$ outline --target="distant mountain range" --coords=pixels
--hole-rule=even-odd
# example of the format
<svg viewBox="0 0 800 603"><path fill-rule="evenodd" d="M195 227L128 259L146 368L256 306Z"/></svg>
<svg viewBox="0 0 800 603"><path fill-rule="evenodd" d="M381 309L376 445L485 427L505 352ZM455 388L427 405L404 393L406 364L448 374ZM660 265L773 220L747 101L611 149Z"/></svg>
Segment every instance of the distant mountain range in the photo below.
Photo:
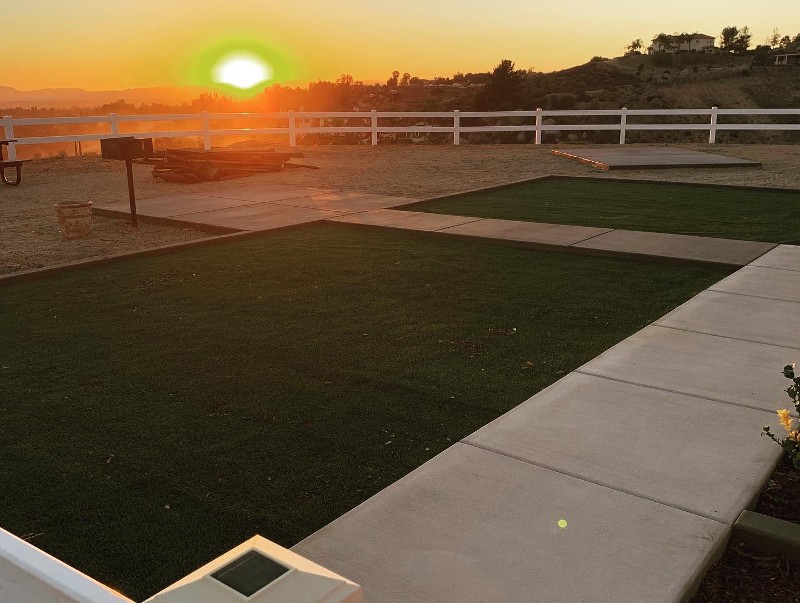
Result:
<svg viewBox="0 0 800 603"><path fill-rule="evenodd" d="M49 88L25 91L10 87L0 86L0 109L18 107L26 108L37 107L47 108L82 107L95 107L122 99L135 105L157 103L176 105L190 102L208 90L200 87L179 87L165 86L105 91L90 91L79 88Z"/></svg>

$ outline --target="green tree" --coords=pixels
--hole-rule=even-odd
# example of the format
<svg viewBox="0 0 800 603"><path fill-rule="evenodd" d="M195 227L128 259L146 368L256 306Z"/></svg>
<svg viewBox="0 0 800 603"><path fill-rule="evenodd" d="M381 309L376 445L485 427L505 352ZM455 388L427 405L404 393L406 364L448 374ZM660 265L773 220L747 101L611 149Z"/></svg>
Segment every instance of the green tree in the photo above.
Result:
<svg viewBox="0 0 800 603"><path fill-rule="evenodd" d="M720 49L724 51L731 51L736 38L739 34L739 29L735 26L724 27L720 35Z"/></svg>
<svg viewBox="0 0 800 603"><path fill-rule="evenodd" d="M772 49L779 47L782 39L778 27L774 27L772 34L767 38L767 43Z"/></svg>
<svg viewBox="0 0 800 603"><path fill-rule="evenodd" d="M736 25L723 28L720 37L720 49L727 52L742 53L746 51L749 47L751 42L751 37L749 27L745 26L740 30Z"/></svg>
<svg viewBox="0 0 800 603"><path fill-rule="evenodd" d="M397 88L400 76L400 72L396 70L392 72L392 76L388 79L386 83L387 87L392 88Z"/></svg>
<svg viewBox="0 0 800 603"><path fill-rule="evenodd" d="M674 37L664 33L658 33L652 40L653 46L661 46L661 51L666 51L673 50L677 47L676 41Z"/></svg>
<svg viewBox="0 0 800 603"><path fill-rule="evenodd" d="M512 110L519 109L522 102L522 91L524 84L524 77L523 72L516 70L514 62L504 58L494 69L484 90L476 96L475 103L478 110Z"/></svg>
<svg viewBox="0 0 800 603"><path fill-rule="evenodd" d="M758 45L752 52L753 59L756 61L766 62L771 60L772 54L772 50L769 45Z"/></svg>
<svg viewBox="0 0 800 603"><path fill-rule="evenodd" d="M752 37L748 26L744 26L737 37L735 41L735 45L734 52L738 53L742 53L746 52L749 48L751 44L751 39Z"/></svg>
<svg viewBox="0 0 800 603"><path fill-rule="evenodd" d="M400 85L404 86L408 86L411 78L410 74L408 72L404 72L400 81Z"/></svg>
<svg viewBox="0 0 800 603"><path fill-rule="evenodd" d="M625 55L630 55L640 53L643 47L643 41L640 39L634 39L630 44L626 46L625 51Z"/></svg>

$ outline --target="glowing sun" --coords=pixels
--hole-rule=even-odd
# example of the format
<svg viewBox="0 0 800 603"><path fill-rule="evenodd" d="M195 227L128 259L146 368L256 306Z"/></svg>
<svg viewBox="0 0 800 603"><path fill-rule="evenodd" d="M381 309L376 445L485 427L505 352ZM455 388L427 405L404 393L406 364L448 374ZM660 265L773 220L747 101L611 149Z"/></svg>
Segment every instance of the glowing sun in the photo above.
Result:
<svg viewBox="0 0 800 603"><path fill-rule="evenodd" d="M217 63L214 69L214 80L221 84L225 84L242 89L249 89L270 79L272 75L270 67L257 57L246 55L235 55L225 57Z"/></svg>

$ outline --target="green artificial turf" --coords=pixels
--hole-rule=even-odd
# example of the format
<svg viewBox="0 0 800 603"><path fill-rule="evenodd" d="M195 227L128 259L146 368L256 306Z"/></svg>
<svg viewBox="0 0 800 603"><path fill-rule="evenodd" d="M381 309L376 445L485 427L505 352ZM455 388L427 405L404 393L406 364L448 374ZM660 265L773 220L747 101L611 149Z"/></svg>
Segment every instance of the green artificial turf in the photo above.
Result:
<svg viewBox="0 0 800 603"><path fill-rule="evenodd" d="M290 546L470 433L729 273L726 269L549 253L482 242L436 238L415 233L321 224L227 244L121 263L0 287L0 525L134 599L142 600L256 533Z"/></svg>
<svg viewBox="0 0 800 603"><path fill-rule="evenodd" d="M731 187L679 184L615 182L611 180L560 179L537 181L485 192L478 192L448 199L425 201L402 209L445 214L646 231L782 243L800 244L800 193L790 192L735 189Z"/></svg>

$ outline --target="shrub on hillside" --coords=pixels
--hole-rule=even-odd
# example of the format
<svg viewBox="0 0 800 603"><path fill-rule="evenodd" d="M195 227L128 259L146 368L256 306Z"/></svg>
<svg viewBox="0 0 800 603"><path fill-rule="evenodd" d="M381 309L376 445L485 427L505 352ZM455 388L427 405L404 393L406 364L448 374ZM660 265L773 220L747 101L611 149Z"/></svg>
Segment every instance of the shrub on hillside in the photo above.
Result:
<svg viewBox="0 0 800 603"><path fill-rule="evenodd" d="M669 67L673 66L674 62L674 56L672 53L662 52L655 52L651 57L651 62L654 67Z"/></svg>
<svg viewBox="0 0 800 603"><path fill-rule="evenodd" d="M577 99L577 95L572 93L550 93L545 96L545 108L552 110L570 110L575 108Z"/></svg>

